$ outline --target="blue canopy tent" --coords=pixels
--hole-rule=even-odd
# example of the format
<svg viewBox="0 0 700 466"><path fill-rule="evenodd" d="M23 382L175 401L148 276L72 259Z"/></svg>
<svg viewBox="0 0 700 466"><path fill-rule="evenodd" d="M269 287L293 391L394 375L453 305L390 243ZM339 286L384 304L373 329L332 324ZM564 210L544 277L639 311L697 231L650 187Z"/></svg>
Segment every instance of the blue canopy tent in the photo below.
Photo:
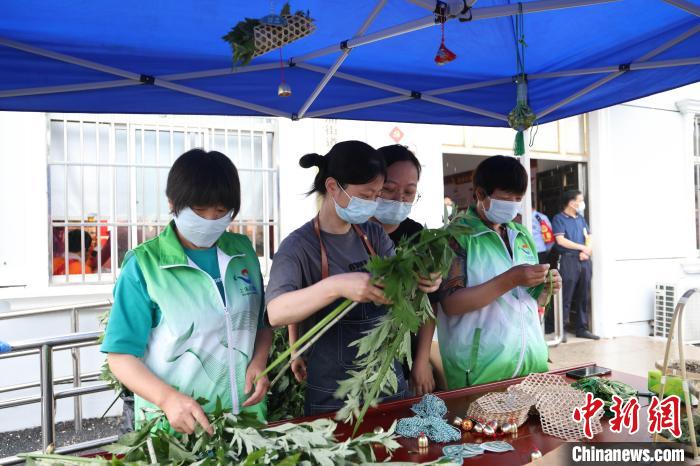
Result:
<svg viewBox="0 0 700 466"><path fill-rule="evenodd" d="M123 0L79 1L5 0L0 15L0 110L115 113L262 115L297 119L310 117L485 126L507 126L507 115L516 104L516 74L526 72L529 104L541 124L700 81L700 5L692 0L535 0L517 3L506 0L445 0L438 16L436 0L293 0L292 9L309 10L318 27L314 33L283 48L283 61L277 51L261 55L245 66L233 67L230 46L220 38L245 17L258 18L270 13L271 3L210 0L147 1ZM523 71L516 64L516 16L522 13L526 46ZM446 45L458 55L457 59L441 67L434 63L444 21ZM276 95L282 69L294 93L285 99ZM529 225L529 204L523 221Z"/></svg>
<svg viewBox="0 0 700 466"><path fill-rule="evenodd" d="M446 44L459 58L441 68L432 61L441 39L436 22L434 0L353 0L294 0L291 8L311 11L318 31L283 48L286 80L294 92L289 98L277 97L281 61L277 50L254 59L248 66L232 67L230 46L220 38L243 17L259 18L270 12L270 3L208 0L148 1L121 0L52 2L41 0L10 0L3 2L0 18L0 110L123 113L269 115L293 118L318 117L463 125L507 126L506 116L516 103L516 46L513 15L519 12L519 4L502 0L451 0L447 2ZM526 48L525 70L529 86L529 101L541 124L700 81L700 5L687 0L534 0L523 2Z"/></svg>

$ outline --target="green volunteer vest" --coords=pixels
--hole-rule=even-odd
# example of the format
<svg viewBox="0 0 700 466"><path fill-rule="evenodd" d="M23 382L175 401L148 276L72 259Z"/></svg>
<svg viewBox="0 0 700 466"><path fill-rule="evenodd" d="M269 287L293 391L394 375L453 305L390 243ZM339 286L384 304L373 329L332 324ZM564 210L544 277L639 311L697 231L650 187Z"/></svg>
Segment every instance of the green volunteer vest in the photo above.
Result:
<svg viewBox="0 0 700 466"><path fill-rule="evenodd" d="M214 409L216 400L220 399L223 407L237 414L246 398L244 391L246 369L253 354L259 316L263 309L263 286L258 258L247 236L225 232L216 243L219 267L226 297L225 304L212 277L198 267L187 257L171 223L159 236L138 246L127 254L125 262L133 257L138 261L150 299L160 308L161 320L150 334L143 361L153 373L179 391L195 398L205 398L209 402L202 407L208 413ZM136 395L135 400L136 425L142 422L149 409L158 408ZM262 421L266 417L265 401L244 410L256 413Z"/></svg>
<svg viewBox="0 0 700 466"><path fill-rule="evenodd" d="M526 375L530 373L547 371L548 351L537 313L537 302L528 292L528 288L518 287L503 295L487 306L460 316L448 316L443 312L439 313L438 332L441 354L449 388L453 389ZM461 236L457 241L466 253L466 274L468 287L477 286L505 272L516 265L539 263L532 235L521 225L511 221L506 226L513 254L512 259L500 235L486 226L472 207L463 222L472 229L473 233Z"/></svg>

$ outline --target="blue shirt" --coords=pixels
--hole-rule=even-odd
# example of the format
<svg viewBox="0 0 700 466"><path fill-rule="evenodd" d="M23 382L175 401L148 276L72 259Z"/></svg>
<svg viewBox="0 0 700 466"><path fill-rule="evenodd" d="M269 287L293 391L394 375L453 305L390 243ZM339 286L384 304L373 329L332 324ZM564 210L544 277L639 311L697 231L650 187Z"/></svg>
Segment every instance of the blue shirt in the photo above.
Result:
<svg viewBox="0 0 700 466"><path fill-rule="evenodd" d="M541 225L539 218L543 221L552 229L552 225L549 219L546 215L542 213L537 211L532 211L532 234L538 253L545 252L552 248L553 242L548 245L543 241Z"/></svg>
<svg viewBox="0 0 700 466"><path fill-rule="evenodd" d="M570 216L564 212L561 212L554 217L552 224L555 237L564 235L563 236L567 239L575 243L585 245L585 233L590 235L590 230L584 217L580 215L573 217ZM579 250L569 249L557 244L558 251L562 254L579 254Z"/></svg>

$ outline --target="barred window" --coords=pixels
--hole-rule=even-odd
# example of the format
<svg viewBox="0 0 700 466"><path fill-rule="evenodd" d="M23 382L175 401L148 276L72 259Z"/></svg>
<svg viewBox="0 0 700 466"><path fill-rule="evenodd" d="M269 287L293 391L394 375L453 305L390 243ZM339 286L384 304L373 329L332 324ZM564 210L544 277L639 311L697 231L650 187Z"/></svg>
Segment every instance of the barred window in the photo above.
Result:
<svg viewBox="0 0 700 466"><path fill-rule="evenodd" d="M278 168L274 150L274 130L268 120L260 119L262 124L243 128L222 124L215 127L204 127L180 125L159 125L134 123L132 118L103 120L91 119L77 119L75 115L49 117L48 186L49 191L51 283L113 283L127 251L159 234L171 219L165 192L168 171L175 159L190 148L220 151L230 157L238 169L241 181L242 201L241 210L229 229L249 236L261 261L262 271L266 273L279 240Z"/></svg>

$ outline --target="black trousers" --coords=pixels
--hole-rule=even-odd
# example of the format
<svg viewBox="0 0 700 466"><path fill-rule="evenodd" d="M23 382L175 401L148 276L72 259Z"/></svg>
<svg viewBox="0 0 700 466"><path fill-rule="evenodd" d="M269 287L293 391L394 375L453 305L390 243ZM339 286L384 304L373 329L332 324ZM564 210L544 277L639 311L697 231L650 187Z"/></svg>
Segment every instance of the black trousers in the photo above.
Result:
<svg viewBox="0 0 700 466"><path fill-rule="evenodd" d="M569 316L573 304L577 313L577 319L575 324L575 328L577 332L588 329L588 318L589 314L588 305L592 272L591 260L583 261L579 260L578 254L562 254L560 260L560 272L562 279L563 318L565 323L569 321Z"/></svg>

